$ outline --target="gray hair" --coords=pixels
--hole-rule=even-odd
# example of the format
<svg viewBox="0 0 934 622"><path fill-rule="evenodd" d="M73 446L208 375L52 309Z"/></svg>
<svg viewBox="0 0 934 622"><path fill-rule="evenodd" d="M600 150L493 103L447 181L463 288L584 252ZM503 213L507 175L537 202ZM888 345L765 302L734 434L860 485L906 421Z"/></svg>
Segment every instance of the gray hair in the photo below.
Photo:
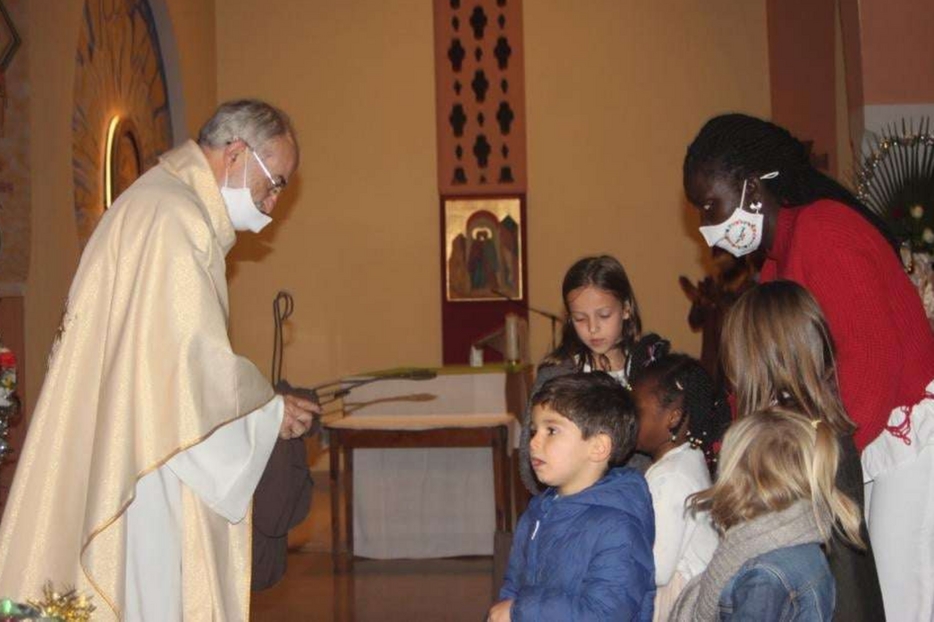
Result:
<svg viewBox="0 0 934 622"><path fill-rule="evenodd" d="M200 129L198 139L199 145L210 148L222 148L237 140L243 140L251 149L258 149L269 140L284 135L289 136L298 150L294 129L288 115L281 110L265 102L258 100L246 99L226 102L220 105L214 114Z"/></svg>

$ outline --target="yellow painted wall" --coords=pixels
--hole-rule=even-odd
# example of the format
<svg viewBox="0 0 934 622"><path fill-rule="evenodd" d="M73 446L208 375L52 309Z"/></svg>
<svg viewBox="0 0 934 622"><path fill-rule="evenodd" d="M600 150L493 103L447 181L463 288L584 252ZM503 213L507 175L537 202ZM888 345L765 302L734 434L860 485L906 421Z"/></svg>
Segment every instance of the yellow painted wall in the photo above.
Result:
<svg viewBox="0 0 934 622"><path fill-rule="evenodd" d="M934 82L931 78L934 61L934 40L931 36L931 28L934 24L934 5L928 0L862 0L859 6L864 95L866 104L931 104L934 100Z"/></svg>
<svg viewBox="0 0 934 622"><path fill-rule="evenodd" d="M837 149L837 169L833 172L837 180L851 188L854 165L854 150L851 142L850 125L850 110L846 85L846 71L845 52L841 22L840 9L838 4L835 8L834 30L835 44L834 64L835 68L835 102L836 112L835 116Z"/></svg>
<svg viewBox="0 0 934 622"><path fill-rule="evenodd" d="M231 255L231 320L234 345L268 372L272 337L271 303L277 289L292 290L296 307L288 336L284 376L294 383L314 383L342 374L399 365L438 365L441 359L439 213L436 180L435 107L432 8L428 0L371 0L265 3L261 12L254 1L217 0L218 97L263 96L292 114L303 150L299 171L277 207L276 222L259 236L243 235Z"/></svg>
<svg viewBox="0 0 934 622"><path fill-rule="evenodd" d="M579 2L525 0L526 67L529 150L529 278L532 305L560 310L560 282L567 267L579 256L606 252L617 256L628 271L640 305L645 328L669 337L674 347L698 355L701 341L687 326L688 303L677 284L679 274L699 278L709 253L697 232L698 216L684 204L681 169L685 149L708 117L733 110L768 116L770 103L765 3L712 0L700 3L689 0L645 3L610 0ZM549 330L544 320L533 320L533 353L544 354Z"/></svg>
<svg viewBox="0 0 934 622"><path fill-rule="evenodd" d="M158 1L166 5L175 39L178 53L182 91L185 104L185 125L191 137L196 137L198 130L206 119L212 114L217 104L216 81L216 69L217 63L214 24L215 0L148 0L152 3Z"/></svg>
<svg viewBox="0 0 934 622"><path fill-rule="evenodd" d="M292 290L296 303L286 357L286 377L297 383L312 383L341 374L401 364L436 365L441 352L439 228L436 180L432 8L428 0L277 1L258 6L246 0L166 0L178 44L188 129L193 133L219 100L244 96L264 97L291 112L304 146L300 171L279 207L278 222L256 237L245 237L231 255L231 327L236 347L268 371L272 335L271 300L279 288ZM525 26L529 167L529 267L531 304L558 311L560 281L567 266L584 253L609 252L618 255L632 275L647 327L672 337L677 347L696 353L700 340L686 328L687 303L675 283L679 273L698 277L707 252L698 242L696 218L683 207L680 173L683 151L706 117L730 109L767 115L769 98L764 1L725 0L624 3L617 0L525 0ZM29 5L30 69L33 80L31 165L38 182L33 184L33 241L27 297L28 404L35 403L47 353L79 255L72 207L71 116L74 54L82 1L33 0ZM533 318L533 358L545 354L547 323Z"/></svg>
<svg viewBox="0 0 934 622"><path fill-rule="evenodd" d="M79 255L76 223L74 213L72 162L72 119L75 55L84 0L31 0L28 4L29 33L30 117L30 165L32 173L32 232L30 266L25 297L27 365L27 410L35 404L46 368L47 354L60 320L69 285L76 269ZM216 105L214 26L213 0L162 0L166 5L173 23L181 65L181 76L187 113L186 126L196 129Z"/></svg>
<svg viewBox="0 0 934 622"><path fill-rule="evenodd" d="M296 187L287 191L276 224L257 238L244 237L232 253L231 292L234 345L268 370L272 335L271 301L278 288L291 289L297 302L286 350L285 376L294 382L310 383L346 373L402 364L436 365L441 359L439 232L435 158L432 9L428 0L265 3L261 11L249 0L217 0L218 97L262 96L292 114L304 149ZM648 328L670 336L677 347L697 354L700 339L686 327L687 303L676 283L679 273L699 277L707 249L700 247L696 217L684 207L680 165L686 146L709 115L734 109L767 116L770 108L764 1L721 0L638 3L613 0L526 0L524 20L529 148L528 249L531 305L560 310L560 281L570 262L587 253L608 252L617 255L630 271ZM548 321L532 319L532 355L537 359L546 352Z"/></svg>
<svg viewBox="0 0 934 622"><path fill-rule="evenodd" d="M28 379L26 401L27 411L34 405L45 370L48 349L60 319L67 290L77 265L78 242L73 200L71 124L74 83L74 63L81 7L78 1L65 3L54 0L34 0L28 4L29 34L29 72L31 87L30 116L30 166L33 177L31 188L32 216L30 265L25 295L26 373Z"/></svg>

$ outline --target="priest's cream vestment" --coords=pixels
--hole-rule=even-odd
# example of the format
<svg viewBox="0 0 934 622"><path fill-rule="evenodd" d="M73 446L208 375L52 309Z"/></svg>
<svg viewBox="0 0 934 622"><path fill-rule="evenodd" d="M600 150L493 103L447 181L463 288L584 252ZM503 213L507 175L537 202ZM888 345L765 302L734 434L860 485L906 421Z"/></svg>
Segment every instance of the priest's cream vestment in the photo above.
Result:
<svg viewBox="0 0 934 622"><path fill-rule="evenodd" d="M40 597L43 584L50 579L58 587L72 585L91 596L97 608L93 619L133 619L240 620L248 617L250 566L250 498L277 436L284 406L256 366L232 352L227 332L228 299L224 259L236 238L216 181L199 146L190 142L170 153L126 191L102 219L84 251L70 294L0 528L0 595L20 599Z"/></svg>

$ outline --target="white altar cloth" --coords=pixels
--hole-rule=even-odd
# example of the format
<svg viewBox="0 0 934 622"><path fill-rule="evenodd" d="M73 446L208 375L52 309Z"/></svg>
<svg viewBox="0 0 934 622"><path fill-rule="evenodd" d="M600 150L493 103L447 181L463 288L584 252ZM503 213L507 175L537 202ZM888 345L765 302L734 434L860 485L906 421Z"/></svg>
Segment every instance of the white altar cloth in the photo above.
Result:
<svg viewBox="0 0 934 622"><path fill-rule="evenodd" d="M353 485L354 553L359 556L381 559L398 558L427 558L472 555L492 555L495 518L492 454L490 448L428 448L424 449L358 449L354 451ZM343 427L372 426L374 418L385 419L385 426L407 429L497 425L506 413L505 372L494 368L490 373L440 373L435 379L423 381L387 380L357 388L343 403L348 416L328 425ZM518 430L516 419L511 417L509 447L513 446Z"/></svg>

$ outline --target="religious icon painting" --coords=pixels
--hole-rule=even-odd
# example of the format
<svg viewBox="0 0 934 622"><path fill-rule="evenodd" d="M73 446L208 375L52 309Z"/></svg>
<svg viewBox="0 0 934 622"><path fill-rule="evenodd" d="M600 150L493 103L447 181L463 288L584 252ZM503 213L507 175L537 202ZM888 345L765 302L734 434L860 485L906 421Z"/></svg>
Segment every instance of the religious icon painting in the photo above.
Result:
<svg viewBox="0 0 934 622"><path fill-rule="evenodd" d="M520 198L501 198L448 199L444 201L446 301L452 302L515 299L523 299L522 205Z"/></svg>

